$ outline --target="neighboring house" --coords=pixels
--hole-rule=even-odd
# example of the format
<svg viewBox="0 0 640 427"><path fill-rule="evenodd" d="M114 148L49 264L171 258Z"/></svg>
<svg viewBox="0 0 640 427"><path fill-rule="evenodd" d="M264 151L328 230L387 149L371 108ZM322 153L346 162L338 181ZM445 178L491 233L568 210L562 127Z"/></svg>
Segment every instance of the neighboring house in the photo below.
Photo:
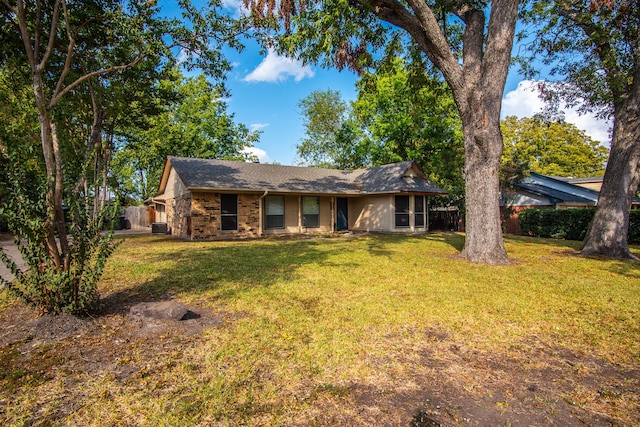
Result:
<svg viewBox="0 0 640 427"><path fill-rule="evenodd" d="M602 186L603 176L597 176L599 177L577 178L563 178L565 177L556 178L563 181L583 187L591 189L599 192Z"/></svg>
<svg viewBox="0 0 640 427"><path fill-rule="evenodd" d="M353 171L274 165L233 161L172 157L168 157L161 178L158 195L150 200L155 205L157 222L166 222L169 233L188 239L222 239L287 234L320 233L344 230L378 232L419 232L428 230L428 196L448 194L429 181L415 162L408 161Z"/></svg>
<svg viewBox="0 0 640 427"><path fill-rule="evenodd" d="M599 191L593 188L599 188L598 181L601 185L602 178L561 178L548 176L531 172L529 176L520 180L511 181L514 191L506 192L502 195L501 205L503 213L503 224L506 232L512 234L521 234L518 218L520 212L527 209L536 208L553 208L557 209L576 208L585 208L596 207L599 195ZM634 207L639 207L640 200L636 197L633 203Z"/></svg>

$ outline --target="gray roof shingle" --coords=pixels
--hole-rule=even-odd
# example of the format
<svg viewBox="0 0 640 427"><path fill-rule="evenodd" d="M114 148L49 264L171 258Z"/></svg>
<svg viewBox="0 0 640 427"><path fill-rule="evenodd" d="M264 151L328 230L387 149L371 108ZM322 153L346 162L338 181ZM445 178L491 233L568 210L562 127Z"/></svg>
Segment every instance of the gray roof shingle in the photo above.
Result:
<svg viewBox="0 0 640 427"><path fill-rule="evenodd" d="M332 194L352 195L397 193L401 192L435 194L447 194L447 192L426 179L414 162L408 161L370 168L351 171L317 168L250 163L239 161L188 158L169 156L167 162L173 167L188 189L197 190L266 191L287 193ZM417 174L406 174L410 168L415 168Z"/></svg>
<svg viewBox="0 0 640 427"><path fill-rule="evenodd" d="M597 191L576 185L563 180L544 175L531 172L529 177L512 181L513 185L531 193L548 198L553 204L564 203L574 203L592 205L597 203L599 193Z"/></svg>

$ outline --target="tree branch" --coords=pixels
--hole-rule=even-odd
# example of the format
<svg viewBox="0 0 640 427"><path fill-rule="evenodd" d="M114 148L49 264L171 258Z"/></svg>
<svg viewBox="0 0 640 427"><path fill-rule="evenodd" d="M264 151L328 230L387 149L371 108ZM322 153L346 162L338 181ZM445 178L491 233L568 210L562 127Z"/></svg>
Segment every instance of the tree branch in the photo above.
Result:
<svg viewBox="0 0 640 427"><path fill-rule="evenodd" d="M483 11L467 8L460 16L466 25L463 36L463 66L462 68L465 80L475 86L481 77L484 61L484 27L485 15Z"/></svg>
<svg viewBox="0 0 640 427"><path fill-rule="evenodd" d="M17 3L17 11L11 7L8 3L5 3L8 7L15 12L18 19L18 25L25 49L26 54L33 71L35 71L37 66L37 60L34 55L33 47L31 43L30 36L26 19L26 13L24 7L24 3L20 0Z"/></svg>
<svg viewBox="0 0 640 427"><path fill-rule="evenodd" d="M100 75L123 70L130 68L136 65L143 59L142 54L135 59L131 62L125 65L113 66L95 71L84 75L80 77L62 90L53 97L49 103L48 108L51 108L56 105L59 100L65 95L72 90L81 83L90 78Z"/></svg>
<svg viewBox="0 0 640 427"><path fill-rule="evenodd" d="M625 75L622 70L619 63L615 52L610 43L611 37L609 34L603 37L598 35L608 31L598 26L592 18L593 14L588 14L581 10L572 9L570 4L562 3L559 7L559 15L572 22L576 25L581 28L587 38L593 43L595 52L600 60L600 66L604 69L608 86L613 98L614 108L617 108L624 98L626 90L621 90L615 80ZM625 83L625 89L629 89Z"/></svg>
<svg viewBox="0 0 640 427"><path fill-rule="evenodd" d="M409 5L413 11L413 13L406 9L404 5L396 0L375 0L370 3L373 8L373 12L381 19L407 31L418 43L427 56L434 65L443 72L446 80L450 83L452 90L456 91L462 87L463 77L460 67L452 53L449 45L440 28L431 8L421 0L408 0ZM358 2L364 6L363 1Z"/></svg>
<svg viewBox="0 0 640 427"><path fill-rule="evenodd" d="M72 35L70 27L70 23L66 3L63 3L63 12L65 20L65 27L67 35L69 40L65 62L64 66L59 78L54 92L52 98L55 98L57 94L61 91L65 80L71 69L72 60L74 55L73 52L75 45L75 40Z"/></svg>
<svg viewBox="0 0 640 427"><path fill-rule="evenodd" d="M56 0L52 17L51 27L48 41L47 48L40 62L37 66L39 70L43 70L53 50L55 44L60 8L61 3L66 0Z"/></svg>
<svg viewBox="0 0 640 427"><path fill-rule="evenodd" d="M506 82L510 62L509 60L513 46L514 35L518 12L518 0L495 0L492 5L487 32L487 41L484 62L484 68L483 72L484 86L496 81ZM500 105L503 94L499 94L500 99L494 100Z"/></svg>

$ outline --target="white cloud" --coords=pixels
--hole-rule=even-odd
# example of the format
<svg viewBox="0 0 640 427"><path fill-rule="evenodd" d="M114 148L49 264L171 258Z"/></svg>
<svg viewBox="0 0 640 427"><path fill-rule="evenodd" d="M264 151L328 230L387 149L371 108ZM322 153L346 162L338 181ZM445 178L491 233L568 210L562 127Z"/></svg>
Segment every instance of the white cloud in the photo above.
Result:
<svg viewBox="0 0 640 427"><path fill-rule="evenodd" d="M176 57L176 60L178 64L182 64L188 61L189 59L189 52L185 49L180 49Z"/></svg>
<svg viewBox="0 0 640 427"><path fill-rule="evenodd" d="M250 10L245 7L242 0L222 0L222 7L228 10L233 11L234 18L246 17L250 15Z"/></svg>
<svg viewBox="0 0 640 427"><path fill-rule="evenodd" d="M311 78L315 75L314 71L308 65L304 65L299 61L284 56L280 56L272 50L269 50L267 55L255 70L254 70L243 79L247 82L280 82L285 80L290 77L294 77L294 80L297 82L307 77Z"/></svg>
<svg viewBox="0 0 640 427"><path fill-rule="evenodd" d="M271 161L268 155L265 150L255 147L249 147L242 150L243 155L244 154L249 155L257 157L261 164L262 163L268 163Z"/></svg>
<svg viewBox="0 0 640 427"><path fill-rule="evenodd" d="M507 93L503 99L502 110L502 117L510 116L525 117L531 117L542 110L544 103L538 96L537 82L524 80L519 83L516 89ZM564 108L563 111L566 122L573 124L584 132L593 139L602 143L608 147L610 140L609 130L611 126L610 122L596 117L592 114L579 114L575 108Z"/></svg>
<svg viewBox="0 0 640 427"><path fill-rule="evenodd" d="M269 126L269 123L253 123L248 126L250 127L251 131L258 131L265 128Z"/></svg>

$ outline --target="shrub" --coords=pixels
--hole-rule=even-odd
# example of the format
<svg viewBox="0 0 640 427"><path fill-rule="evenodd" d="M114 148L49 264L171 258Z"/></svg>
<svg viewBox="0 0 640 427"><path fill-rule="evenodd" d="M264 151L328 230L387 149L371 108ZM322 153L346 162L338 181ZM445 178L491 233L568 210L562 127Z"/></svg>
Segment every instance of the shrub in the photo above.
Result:
<svg viewBox="0 0 640 427"><path fill-rule="evenodd" d="M594 208L588 209L564 209L560 210L552 209L530 209L523 211L519 214L519 221L523 234L539 237L573 240L584 240L587 230L595 212ZM640 244L640 210L632 210L630 214L628 242L631 244Z"/></svg>
<svg viewBox="0 0 640 427"><path fill-rule="evenodd" d="M107 259L116 246L111 232L103 233L101 228L108 211L98 212L94 215L90 208L91 201L87 196L73 195L68 196L69 231L71 236L67 260L62 267L54 265L47 246L45 219L50 215L46 197L46 181L33 176L27 179L27 175L19 172L10 178L12 185L12 197L8 198L0 210L0 216L4 219L15 236L15 242L25 263L25 269L19 269L13 260L0 248L0 262L3 262L16 278L10 282L0 278L0 282L10 293L43 312L66 312L74 314L84 314L94 311L98 308L99 298L97 283L101 275Z"/></svg>

